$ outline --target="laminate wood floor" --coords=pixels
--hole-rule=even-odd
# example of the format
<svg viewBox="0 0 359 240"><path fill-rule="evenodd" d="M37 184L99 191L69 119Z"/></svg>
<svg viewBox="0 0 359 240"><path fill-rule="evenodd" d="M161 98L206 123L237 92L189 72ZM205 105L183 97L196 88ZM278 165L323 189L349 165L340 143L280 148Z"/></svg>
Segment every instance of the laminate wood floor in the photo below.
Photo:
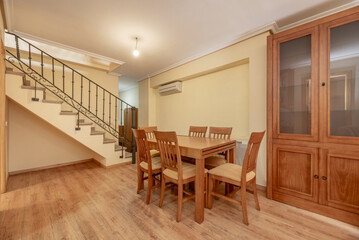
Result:
<svg viewBox="0 0 359 240"><path fill-rule="evenodd" d="M213 210L205 209L205 221L201 224L197 224L194 220L194 213L195 205L193 199L183 204L182 222L176 223L177 197L170 191L166 192L163 208L158 207L160 189L154 189L150 205L145 205L145 190L136 195L136 165L129 165L106 169L100 167L93 162L89 162L69 166L10 176L8 184L8 192L0 196L0 239L132 239L262 239L359 239L359 228L265 198L262 191L259 196L261 211L256 211L253 196L248 194L248 208L249 226L243 225L241 208L237 205L221 200L214 200Z"/></svg>

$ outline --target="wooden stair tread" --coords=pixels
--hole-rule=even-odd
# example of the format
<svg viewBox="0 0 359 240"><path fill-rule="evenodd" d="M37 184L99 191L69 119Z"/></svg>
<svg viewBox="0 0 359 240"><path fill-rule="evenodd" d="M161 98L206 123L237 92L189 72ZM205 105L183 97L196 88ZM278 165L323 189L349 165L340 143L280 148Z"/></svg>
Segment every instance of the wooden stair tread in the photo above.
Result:
<svg viewBox="0 0 359 240"><path fill-rule="evenodd" d="M68 111L62 111L61 110L60 115L77 115L77 113L76 112Z"/></svg>
<svg viewBox="0 0 359 240"><path fill-rule="evenodd" d="M6 69L6 73L16 75L23 76L24 78L25 74L25 73L20 72L16 72L11 69L11 70Z"/></svg>
<svg viewBox="0 0 359 240"><path fill-rule="evenodd" d="M89 126L93 124L94 123L89 122L85 122L85 119L79 119L78 122L80 126Z"/></svg>
<svg viewBox="0 0 359 240"><path fill-rule="evenodd" d="M102 131L91 131L90 135L102 135L106 133Z"/></svg>
<svg viewBox="0 0 359 240"><path fill-rule="evenodd" d="M21 87L22 89L26 89L35 90L35 87L34 86L30 86L22 85ZM45 91L45 88L43 87L36 87L36 91L37 90Z"/></svg>
<svg viewBox="0 0 359 240"><path fill-rule="evenodd" d="M47 103L54 103L61 104L64 102L60 100L51 100L43 99L42 102Z"/></svg>
<svg viewBox="0 0 359 240"><path fill-rule="evenodd" d="M82 126L89 126L93 124L94 123L84 122L80 122L79 125Z"/></svg>
<svg viewBox="0 0 359 240"><path fill-rule="evenodd" d="M115 151L122 151L122 147L125 152L126 148L127 147L123 147L119 145L115 145Z"/></svg>
<svg viewBox="0 0 359 240"><path fill-rule="evenodd" d="M105 138L103 142L104 144L111 143L116 143L116 140L112 139L107 139Z"/></svg>

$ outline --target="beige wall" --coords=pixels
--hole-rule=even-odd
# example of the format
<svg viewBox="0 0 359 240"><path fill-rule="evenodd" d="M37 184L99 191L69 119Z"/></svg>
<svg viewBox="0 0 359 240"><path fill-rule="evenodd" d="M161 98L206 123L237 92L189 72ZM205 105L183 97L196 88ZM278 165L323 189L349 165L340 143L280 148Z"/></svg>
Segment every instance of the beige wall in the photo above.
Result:
<svg viewBox="0 0 359 240"><path fill-rule="evenodd" d="M157 125L162 130L174 130L179 134L188 134L188 128L190 125L199 126L228 126L233 127L232 139L244 139L248 138L249 127L248 118L248 109L249 67L247 63L239 66L220 71L193 79L189 81L184 81L182 87L182 93L163 96L157 94Z"/></svg>
<svg viewBox="0 0 359 240"><path fill-rule="evenodd" d="M138 87L134 87L134 88L129 89L125 91L119 92L119 98L131 105L137 108L139 107L139 89Z"/></svg>
<svg viewBox="0 0 359 240"><path fill-rule="evenodd" d="M248 97L246 103L241 102L241 107L248 105L248 111L238 118L238 108L234 110L236 103L229 104L221 106L222 110L226 116L231 116L246 123L225 122L229 120L215 121L216 124L224 125L231 124L235 128L233 137L240 138L243 136L249 136L252 131L261 131L266 130L266 38L270 33L266 32L205 56L170 70L151 78L150 83L147 79L139 83L140 101L140 111L139 120L142 125L158 125L159 129L168 129L175 126L167 121L172 119L171 112L167 112L161 107L169 105L165 102L165 98L154 93L154 91L159 85L177 80L183 80L184 87L183 93L169 96L169 100L177 106L181 104L180 99L187 94L185 90L193 92L196 90L187 90L191 87L196 87L199 82L213 78L213 81L205 88L213 88L221 82L220 84L226 84L227 80L222 78L222 74L227 74L221 69L240 65L245 62L249 62L248 67ZM189 126L190 123L197 122L207 125L215 120L208 118L208 113L204 114L205 118L198 113L194 115L189 111L183 110L178 116L177 123L182 120L186 124L176 125L178 131L185 132L185 125ZM263 140L258 157L257 180L257 184L266 185L266 141ZM236 91L227 86L228 90L231 94L225 93L219 87L219 90L213 99L218 98L225 99L222 101L229 101L237 96L235 94ZM196 105L196 99L207 98L208 92L198 89L196 97L192 102ZM203 108L209 109L212 102L206 103L203 102ZM189 104L187 99L185 99L185 104ZM235 89L240 93L241 89ZM247 134L243 133L247 128ZM236 75L234 72L229 75ZM230 71L235 71L236 67ZM241 127L245 125L248 127Z"/></svg>
<svg viewBox="0 0 359 240"><path fill-rule="evenodd" d="M5 124L6 122L6 107L5 84L5 77L4 46L3 42L4 26L1 10L0 13L0 32L1 36L0 47L1 54L0 55L1 58L0 63L0 193L6 192L6 184L8 172L7 169L6 158L7 152L6 148L7 132Z"/></svg>
<svg viewBox="0 0 359 240"><path fill-rule="evenodd" d="M13 101L9 100L9 171L12 172L27 169L37 168L59 164L67 163L82 160L89 159L97 157L96 153L92 152L92 151L43 120L41 119Z"/></svg>
<svg viewBox="0 0 359 240"><path fill-rule="evenodd" d="M139 82L139 103L138 118L138 122L139 126L149 126L149 93L150 89L149 84L149 79L142 80L144 81Z"/></svg>

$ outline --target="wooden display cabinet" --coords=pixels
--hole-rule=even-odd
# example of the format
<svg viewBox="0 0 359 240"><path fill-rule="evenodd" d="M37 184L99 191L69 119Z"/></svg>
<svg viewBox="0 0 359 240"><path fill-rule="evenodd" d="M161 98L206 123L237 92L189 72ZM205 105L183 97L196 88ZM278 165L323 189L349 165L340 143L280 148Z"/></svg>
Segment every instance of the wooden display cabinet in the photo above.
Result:
<svg viewBox="0 0 359 240"><path fill-rule="evenodd" d="M359 38L357 32L359 28L359 6L268 37L268 74L267 147L267 197L279 201L359 226L359 69Z"/></svg>

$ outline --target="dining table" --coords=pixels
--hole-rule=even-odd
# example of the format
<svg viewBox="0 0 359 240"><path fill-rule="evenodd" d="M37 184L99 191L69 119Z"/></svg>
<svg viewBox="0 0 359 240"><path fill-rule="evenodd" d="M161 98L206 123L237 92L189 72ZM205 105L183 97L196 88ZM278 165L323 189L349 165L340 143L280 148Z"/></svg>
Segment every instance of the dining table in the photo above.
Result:
<svg viewBox="0 0 359 240"><path fill-rule="evenodd" d="M235 156L236 140L224 139L208 138L194 137L181 135L177 135L178 143L180 150L181 156L183 156L195 159L196 172L195 181L195 221L198 223L202 223L204 220L204 213L205 203L204 199L205 179L205 159L220 153L227 152L226 157L228 162L233 163L235 162ZM149 148L159 150L156 139L152 138L153 139L148 139Z"/></svg>

